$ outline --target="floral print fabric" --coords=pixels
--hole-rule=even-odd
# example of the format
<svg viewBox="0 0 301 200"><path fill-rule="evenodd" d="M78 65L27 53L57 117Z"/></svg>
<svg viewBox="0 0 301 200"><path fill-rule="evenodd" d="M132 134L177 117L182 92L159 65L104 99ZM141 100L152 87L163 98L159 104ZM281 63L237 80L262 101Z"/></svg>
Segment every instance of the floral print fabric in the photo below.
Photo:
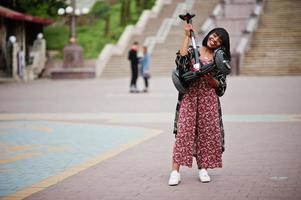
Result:
<svg viewBox="0 0 301 200"><path fill-rule="evenodd" d="M179 94L178 99L176 115L175 119L174 132L176 135L176 141L174 146L173 159L174 163L190 167L192 166L192 160L195 155L198 166L204 168L211 168L222 167L222 153L224 150L224 133L223 124L221 116L221 111L220 102L218 97L223 95L226 89L226 78L224 75L216 73L214 78L219 81L219 86L216 90L209 85L205 80L201 78L190 85L186 94ZM186 68L192 67L193 59L193 51L191 47L189 47L187 56L180 56L179 52L177 55L176 62L178 67Z"/></svg>
<svg viewBox="0 0 301 200"><path fill-rule="evenodd" d="M188 92L184 95L180 105L179 118L177 123L178 127L178 131L174 148L173 161L178 164L191 167L193 155L195 155L198 167L209 168L222 167L222 143L218 107L219 103L214 89L210 87L206 81L201 79L193 83L193 87L190 87Z"/></svg>

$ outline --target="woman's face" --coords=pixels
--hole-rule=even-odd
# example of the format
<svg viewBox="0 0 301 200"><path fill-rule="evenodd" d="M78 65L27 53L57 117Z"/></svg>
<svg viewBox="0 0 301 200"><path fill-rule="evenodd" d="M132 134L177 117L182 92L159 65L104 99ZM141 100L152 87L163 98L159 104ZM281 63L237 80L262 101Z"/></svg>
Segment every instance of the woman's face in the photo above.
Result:
<svg viewBox="0 0 301 200"><path fill-rule="evenodd" d="M215 33L213 33L209 35L207 43L207 47L211 49L215 49L220 47L222 45L222 41L220 37Z"/></svg>

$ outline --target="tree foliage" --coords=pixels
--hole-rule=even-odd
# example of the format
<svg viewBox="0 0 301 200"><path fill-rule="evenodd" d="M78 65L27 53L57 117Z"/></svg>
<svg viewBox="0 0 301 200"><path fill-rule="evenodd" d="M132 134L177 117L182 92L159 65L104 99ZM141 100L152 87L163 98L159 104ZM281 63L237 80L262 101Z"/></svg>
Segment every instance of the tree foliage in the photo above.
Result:
<svg viewBox="0 0 301 200"><path fill-rule="evenodd" d="M102 1L97 1L93 6L90 12L90 14L96 17L102 18L109 14L109 12L111 9L111 8L106 2Z"/></svg>
<svg viewBox="0 0 301 200"><path fill-rule="evenodd" d="M131 16L131 0L121 0L121 5L120 20L120 24L121 26L125 26L130 22Z"/></svg>
<svg viewBox="0 0 301 200"><path fill-rule="evenodd" d="M97 1L93 6L90 13L93 17L97 19L99 18L103 20L104 20L105 24L104 36L109 36L110 32L110 14L111 8L109 4L105 2L101 1Z"/></svg>
<svg viewBox="0 0 301 200"><path fill-rule="evenodd" d="M143 10L148 9L149 9L154 5L155 1L153 0L135 0L136 4L137 11L139 15L141 14Z"/></svg>
<svg viewBox="0 0 301 200"><path fill-rule="evenodd" d="M128 0L120 0L121 5L120 16L120 24L121 26L125 26L128 24L135 22L139 17L143 11L144 10L149 9L155 4L155 0L134 0L136 1ZM131 4L133 2L136 4Z"/></svg>
<svg viewBox="0 0 301 200"><path fill-rule="evenodd" d="M38 16L44 18L57 18L57 12L58 8L62 7L66 7L66 0L0 0L0 5L17 11L35 16Z"/></svg>

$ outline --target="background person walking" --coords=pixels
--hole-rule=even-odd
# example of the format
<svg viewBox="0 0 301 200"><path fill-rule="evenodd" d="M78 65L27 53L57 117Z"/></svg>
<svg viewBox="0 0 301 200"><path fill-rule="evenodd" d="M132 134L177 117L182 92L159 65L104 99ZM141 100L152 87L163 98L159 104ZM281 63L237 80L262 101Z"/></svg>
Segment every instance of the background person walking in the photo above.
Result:
<svg viewBox="0 0 301 200"><path fill-rule="evenodd" d="M135 41L132 46L128 53L128 59L130 60L131 70L131 74L130 91L131 93L136 92L138 92L137 86L138 70L139 59L138 55L139 43L136 41Z"/></svg>
<svg viewBox="0 0 301 200"><path fill-rule="evenodd" d="M149 83L150 73L150 61L151 57L146 46L144 46L143 49L143 56L140 60L141 68L141 74L144 80L145 87L144 88L143 92L148 92Z"/></svg>

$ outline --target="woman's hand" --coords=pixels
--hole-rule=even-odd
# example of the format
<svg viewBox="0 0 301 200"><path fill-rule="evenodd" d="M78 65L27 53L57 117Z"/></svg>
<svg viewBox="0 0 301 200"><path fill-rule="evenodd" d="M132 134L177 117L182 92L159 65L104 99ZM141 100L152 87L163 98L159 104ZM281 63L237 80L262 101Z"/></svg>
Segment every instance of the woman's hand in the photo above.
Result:
<svg viewBox="0 0 301 200"><path fill-rule="evenodd" d="M208 74L207 74L203 76L205 79L209 84L211 86L215 89L217 89L219 85L219 83L210 73Z"/></svg>

